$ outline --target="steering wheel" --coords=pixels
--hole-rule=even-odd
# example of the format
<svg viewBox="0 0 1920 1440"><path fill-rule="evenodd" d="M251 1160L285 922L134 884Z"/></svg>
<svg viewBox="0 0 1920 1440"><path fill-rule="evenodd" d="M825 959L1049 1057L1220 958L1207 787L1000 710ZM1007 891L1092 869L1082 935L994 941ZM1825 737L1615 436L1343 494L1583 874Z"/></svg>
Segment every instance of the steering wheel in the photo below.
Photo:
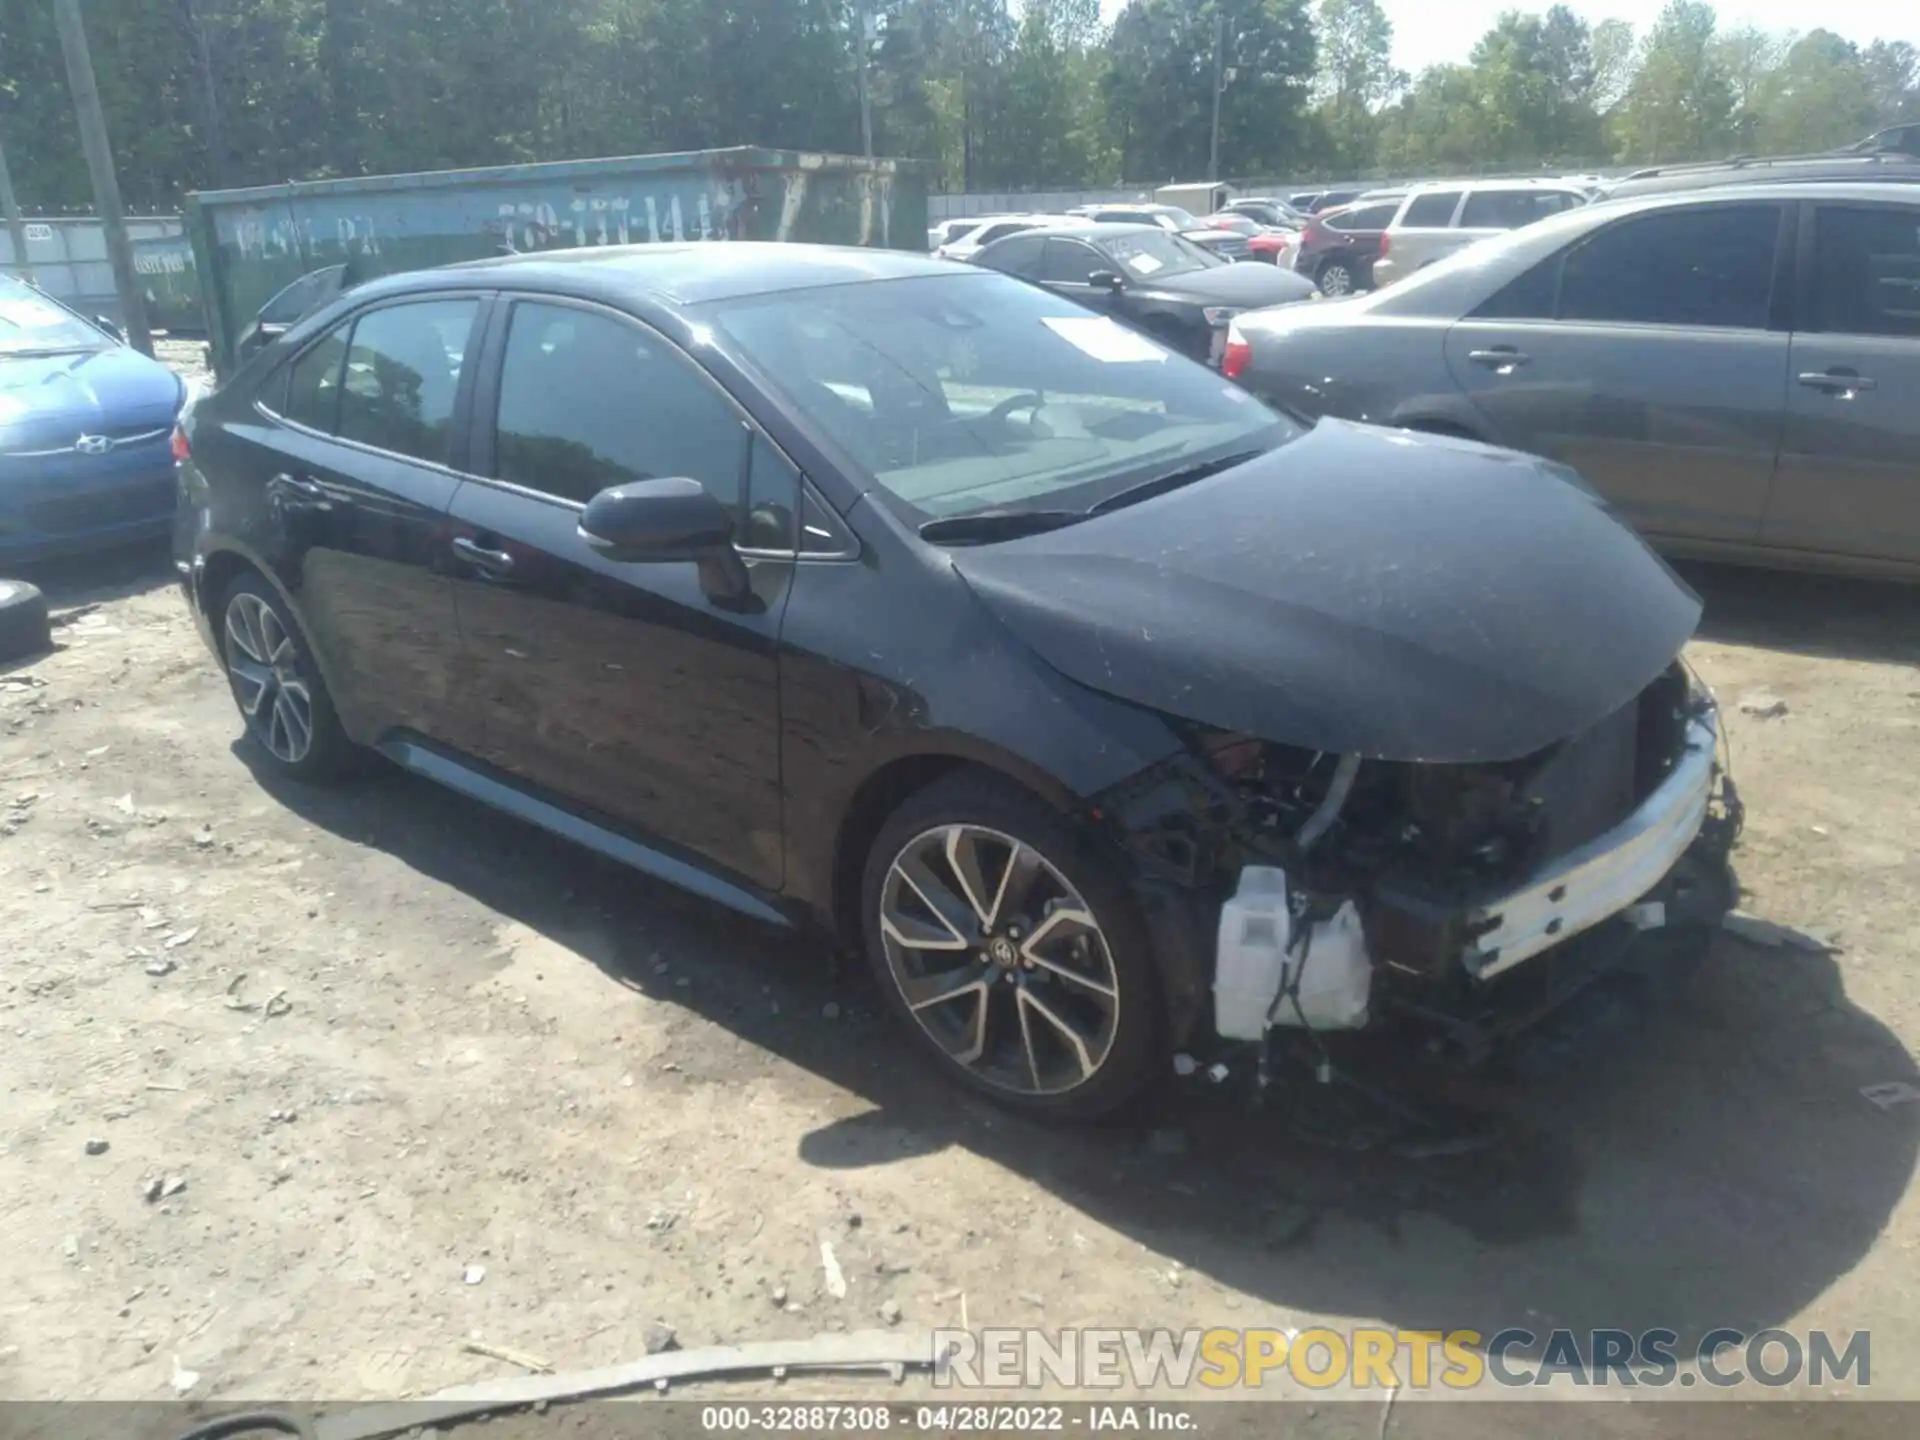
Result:
<svg viewBox="0 0 1920 1440"><path fill-rule="evenodd" d="M989 413L988 418L1001 423L1007 423L1014 412L1023 409L1037 409L1043 407L1046 403L1043 396L1035 392L1024 392L1007 398L995 405Z"/></svg>

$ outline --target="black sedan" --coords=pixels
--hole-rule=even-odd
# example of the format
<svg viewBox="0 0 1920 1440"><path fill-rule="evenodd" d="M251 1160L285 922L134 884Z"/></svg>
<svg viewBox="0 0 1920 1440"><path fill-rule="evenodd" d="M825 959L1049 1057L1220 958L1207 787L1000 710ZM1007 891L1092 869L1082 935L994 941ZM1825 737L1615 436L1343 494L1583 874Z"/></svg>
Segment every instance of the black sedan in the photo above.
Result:
<svg viewBox="0 0 1920 1440"><path fill-rule="evenodd" d="M299 322L182 420L177 559L190 609L228 678L260 767L301 782L337 774L370 750L491 806L770 923L824 926L869 958L887 1004L945 1072L1029 1112L1081 1117L1117 1107L1186 1050L1289 1033L1407 1027L1463 1055L1502 1036L1654 933L1703 937L1720 918L1729 820L1716 806L1712 706L1675 662L1700 613L1696 597L1557 467L1474 446L1330 422L1310 429L1105 317L991 271L890 252L729 243L535 254L372 281Z"/></svg>
<svg viewBox="0 0 1920 1440"><path fill-rule="evenodd" d="M972 257L973 263L1031 281L1151 336L1184 356L1218 365L1224 353L1226 326L1241 312L1313 298L1312 282L1268 264L1226 261L1184 237L1153 226L1130 224L1075 224L1031 230L984 247Z"/></svg>

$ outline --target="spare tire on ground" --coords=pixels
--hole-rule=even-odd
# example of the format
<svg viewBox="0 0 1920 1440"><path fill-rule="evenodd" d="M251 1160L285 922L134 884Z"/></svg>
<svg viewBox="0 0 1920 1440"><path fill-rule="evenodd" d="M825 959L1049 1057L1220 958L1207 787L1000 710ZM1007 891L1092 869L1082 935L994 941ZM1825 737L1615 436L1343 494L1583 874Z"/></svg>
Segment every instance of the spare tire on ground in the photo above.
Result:
<svg viewBox="0 0 1920 1440"><path fill-rule="evenodd" d="M51 649L51 635L47 605L44 596L36 587L23 581L0 579L0 665Z"/></svg>

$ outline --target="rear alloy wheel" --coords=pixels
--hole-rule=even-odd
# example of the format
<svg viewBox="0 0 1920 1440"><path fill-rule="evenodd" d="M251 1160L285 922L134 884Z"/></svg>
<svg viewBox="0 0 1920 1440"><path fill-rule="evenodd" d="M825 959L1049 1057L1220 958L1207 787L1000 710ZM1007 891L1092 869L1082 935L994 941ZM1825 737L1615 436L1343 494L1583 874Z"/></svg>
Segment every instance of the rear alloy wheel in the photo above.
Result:
<svg viewBox="0 0 1920 1440"><path fill-rule="evenodd" d="M264 749L278 771L298 779L322 778L339 770L350 748L299 630L280 601L257 576L245 575L229 589L221 610L222 653L234 697L253 739Z"/></svg>
<svg viewBox="0 0 1920 1440"><path fill-rule="evenodd" d="M1353 272L1344 262L1334 261L1324 266L1319 276L1319 288L1325 296L1340 297L1352 294L1356 288Z"/></svg>
<svg viewBox="0 0 1920 1440"><path fill-rule="evenodd" d="M1019 793L970 775L937 787L903 808L882 834L867 869L869 951L891 1004L952 1075L1015 1108L1079 1117L1101 1114L1130 1097L1147 1077L1157 1028L1155 994L1138 921L1107 871L1082 854L1056 816Z"/></svg>

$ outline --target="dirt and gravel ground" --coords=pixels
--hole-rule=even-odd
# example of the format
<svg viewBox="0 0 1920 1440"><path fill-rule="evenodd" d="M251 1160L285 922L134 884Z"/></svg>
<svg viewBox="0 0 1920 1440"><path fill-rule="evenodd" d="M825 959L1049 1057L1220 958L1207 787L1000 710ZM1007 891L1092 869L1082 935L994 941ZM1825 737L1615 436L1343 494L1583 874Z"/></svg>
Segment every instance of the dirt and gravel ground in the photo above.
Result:
<svg viewBox="0 0 1920 1440"><path fill-rule="evenodd" d="M824 949L734 918L395 772L331 792L286 788L256 770L223 682L189 623L163 557L149 553L39 574L62 616L56 652L0 672L0 1398L169 1398L186 1370L196 1398L398 1398L512 1369L461 1347L474 1336L576 1369L635 1357L655 1321L689 1345L885 1326L993 1325L1533 1327L1871 1329L1874 1395L1920 1396L1920 1211L1912 1187L1920 1104L1874 1105L1861 1087L1915 1079L1920 892L1914 787L1920 764L1920 595L1897 588L1700 570L1711 618L1692 658L1726 702L1750 825L1737 857L1751 911L1837 943L1834 954L1723 939L1697 986L1664 1017L1573 1074L1500 1092L1512 1137L1489 1155L1411 1160L1304 1145L1274 1116L1175 1095L1111 1128L1061 1136L959 1099L897 1042L861 976L834 973ZM844 1300L824 1288L822 1238L846 1273ZM1786 711L1763 720L1736 707L1764 688Z"/></svg>

